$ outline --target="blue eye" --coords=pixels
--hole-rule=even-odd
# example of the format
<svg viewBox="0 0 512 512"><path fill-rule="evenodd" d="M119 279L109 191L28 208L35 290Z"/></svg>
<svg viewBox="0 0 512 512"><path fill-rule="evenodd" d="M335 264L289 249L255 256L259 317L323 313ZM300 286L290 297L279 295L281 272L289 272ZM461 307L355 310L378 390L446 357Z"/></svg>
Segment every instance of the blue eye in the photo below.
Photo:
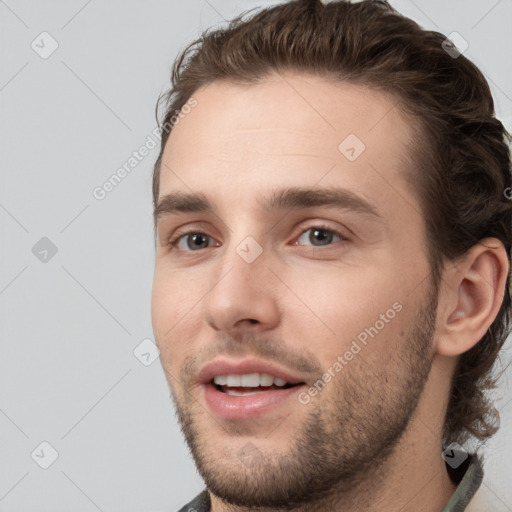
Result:
<svg viewBox="0 0 512 512"><path fill-rule="evenodd" d="M345 239L341 234L335 231L328 229L320 227L313 227L304 231L299 238L297 242L298 245L307 245L304 241L309 241L313 246L318 247L329 245L334 242L339 241Z"/></svg>
<svg viewBox="0 0 512 512"><path fill-rule="evenodd" d="M218 245L211 237L201 232L190 231L188 232L179 232L169 241L169 245L173 248L186 252L194 252ZM311 245L315 247L320 247L327 246L339 241L349 240L339 232L320 226L314 226L302 232L295 245Z"/></svg>
<svg viewBox="0 0 512 512"><path fill-rule="evenodd" d="M188 251L194 251L206 248L212 246L213 240L207 235L203 233L199 232L190 232L178 235L172 240L169 243L172 247L176 247L181 250Z"/></svg>

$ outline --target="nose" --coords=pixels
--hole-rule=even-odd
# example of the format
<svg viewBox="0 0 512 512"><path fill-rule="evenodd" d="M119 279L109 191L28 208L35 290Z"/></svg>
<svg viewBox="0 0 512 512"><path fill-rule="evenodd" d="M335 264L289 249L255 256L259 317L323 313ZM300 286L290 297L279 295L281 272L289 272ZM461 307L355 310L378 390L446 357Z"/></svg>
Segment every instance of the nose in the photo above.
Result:
<svg viewBox="0 0 512 512"><path fill-rule="evenodd" d="M261 251L262 247L253 240L246 245L242 242L236 246L226 247L217 267L210 285L211 289L202 302L204 318L209 325L216 331L223 331L235 337L243 331L260 332L275 328L279 324L280 314L278 298L278 282L273 274L267 267L270 262L270 258L264 250L253 260L255 255L254 250Z"/></svg>

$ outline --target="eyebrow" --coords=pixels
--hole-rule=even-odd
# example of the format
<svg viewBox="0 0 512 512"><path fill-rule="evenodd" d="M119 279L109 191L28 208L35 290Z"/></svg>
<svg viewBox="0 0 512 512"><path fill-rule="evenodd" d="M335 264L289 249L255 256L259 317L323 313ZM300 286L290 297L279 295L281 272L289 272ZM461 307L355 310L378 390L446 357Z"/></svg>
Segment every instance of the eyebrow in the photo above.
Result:
<svg viewBox="0 0 512 512"><path fill-rule="evenodd" d="M291 187L291 188L273 190L269 197L259 200L259 205L266 211L292 210L323 206L358 212L379 218L382 218L377 209L367 201L358 195L346 189L333 187L327 188L319 188ZM214 212L215 208L203 193L172 192L161 198L154 210L155 221L164 214L172 214L202 212Z"/></svg>

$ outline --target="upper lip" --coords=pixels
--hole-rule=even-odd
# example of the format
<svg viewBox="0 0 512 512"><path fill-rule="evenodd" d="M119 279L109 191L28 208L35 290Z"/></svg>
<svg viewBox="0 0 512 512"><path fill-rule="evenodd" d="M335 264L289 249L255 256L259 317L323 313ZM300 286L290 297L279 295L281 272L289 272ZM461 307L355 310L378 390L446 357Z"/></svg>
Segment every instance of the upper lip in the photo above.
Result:
<svg viewBox="0 0 512 512"><path fill-rule="evenodd" d="M290 384L297 384L305 382L300 376L278 366L273 363L267 361L255 359L234 360L224 359L217 359L206 364L198 374L198 381L202 384L206 384L212 381L215 376L222 375L241 375L255 373L265 373L284 380Z"/></svg>

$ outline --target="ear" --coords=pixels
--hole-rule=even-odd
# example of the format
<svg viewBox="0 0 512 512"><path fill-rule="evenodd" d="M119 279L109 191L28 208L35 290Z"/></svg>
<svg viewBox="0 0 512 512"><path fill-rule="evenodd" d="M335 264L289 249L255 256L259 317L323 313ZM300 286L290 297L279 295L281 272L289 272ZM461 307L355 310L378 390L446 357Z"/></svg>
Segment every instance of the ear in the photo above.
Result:
<svg viewBox="0 0 512 512"><path fill-rule="evenodd" d="M509 268L509 259L503 243L495 238L486 238L474 246L461 258L444 270L439 291L439 300L436 335L436 353L445 356L457 356L467 351L479 342L495 319L502 305Z"/></svg>

